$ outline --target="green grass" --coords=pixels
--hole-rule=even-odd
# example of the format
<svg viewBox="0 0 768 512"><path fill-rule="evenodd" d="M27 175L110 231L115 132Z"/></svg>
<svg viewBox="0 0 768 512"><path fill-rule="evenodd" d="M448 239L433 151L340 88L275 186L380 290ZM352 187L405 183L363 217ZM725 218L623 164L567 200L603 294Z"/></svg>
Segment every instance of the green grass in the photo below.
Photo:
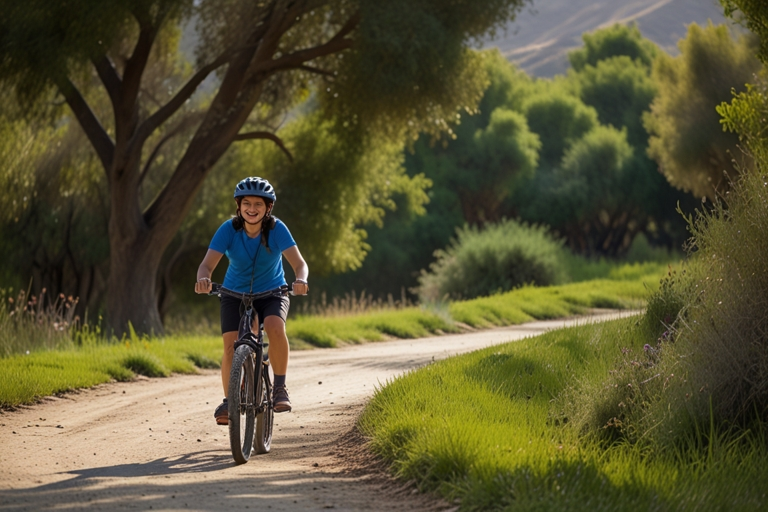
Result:
<svg viewBox="0 0 768 512"><path fill-rule="evenodd" d="M667 271L669 265L653 263L625 265L606 269L604 279L547 287L525 287L501 294L471 300L373 312L360 315L308 316L292 317L287 324L288 336L291 341L322 347L335 347L345 343L358 343L383 340L389 337L409 338L459 331L455 321L477 328L519 324L538 319L559 318L582 313L591 308L613 308L620 309L643 308L650 291L656 289L661 278Z"/></svg>
<svg viewBox="0 0 768 512"><path fill-rule="evenodd" d="M649 445L622 443L608 445L582 435L569 425L566 414L569 389L580 382L603 382L622 354L622 348L637 348L643 341L634 325L638 319L628 319L561 330L538 337L498 346L442 361L397 379L378 390L359 421L360 428L372 441L372 448L389 462L397 477L416 482L421 489L436 491L451 501L458 500L463 510L758 510L767 505L768 474L763 471L768 455L763 432L747 433L737 440L715 434L682 440L677 450L654 451Z"/></svg>
<svg viewBox="0 0 768 512"><path fill-rule="evenodd" d="M303 316L290 319L287 325L287 333L291 343L302 342L319 347L336 347L341 344L380 341L393 337L398 338L414 338L447 332L458 332L458 328L448 319L426 308L411 307L396 310L371 312L366 314L333 317L329 316Z"/></svg>
<svg viewBox="0 0 768 512"><path fill-rule="evenodd" d="M221 340L216 337L186 337L167 337L160 340L135 340L118 343L87 343L83 346L67 350L54 350L15 355L0 359L0 407L10 407L32 402L39 398L80 388L89 387L113 380L124 381L133 379L137 374L153 377L164 377L174 373L195 373L198 367L208 368L219 367L221 356Z"/></svg>

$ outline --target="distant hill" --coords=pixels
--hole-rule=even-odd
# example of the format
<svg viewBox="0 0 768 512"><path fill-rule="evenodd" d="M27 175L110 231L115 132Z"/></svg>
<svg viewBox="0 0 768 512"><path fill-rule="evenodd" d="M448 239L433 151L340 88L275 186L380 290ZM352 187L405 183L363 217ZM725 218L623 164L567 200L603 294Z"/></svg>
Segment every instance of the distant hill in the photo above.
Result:
<svg viewBox="0 0 768 512"><path fill-rule="evenodd" d="M714 24L733 23L724 17L722 8L716 0L534 0L533 5L520 13L517 19L509 26L506 34L499 34L496 39L487 43L486 47L497 46L506 57L530 74L539 77L549 77L565 73L569 66L567 52L583 45L581 34L618 23L636 22L643 35L671 54L678 54L676 43L685 36L689 24L694 22L704 26L710 19Z"/></svg>

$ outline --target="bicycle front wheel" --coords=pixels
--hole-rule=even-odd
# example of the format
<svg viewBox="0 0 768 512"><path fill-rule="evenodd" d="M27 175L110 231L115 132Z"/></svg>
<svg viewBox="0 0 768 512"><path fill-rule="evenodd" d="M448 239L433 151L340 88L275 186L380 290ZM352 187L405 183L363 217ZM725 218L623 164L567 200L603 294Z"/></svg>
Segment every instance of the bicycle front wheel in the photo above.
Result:
<svg viewBox="0 0 768 512"><path fill-rule="evenodd" d="M253 445L255 417L254 368L254 354L252 349L246 345L238 347L234 355L228 389L228 407L229 435L232 454L235 461L239 464L249 461Z"/></svg>
<svg viewBox="0 0 768 512"><path fill-rule="evenodd" d="M256 417L256 426L254 440L255 445L254 448L257 454L262 454L270 452L274 417L274 411L271 401L271 386L267 364L261 364L261 370L257 376L256 397L256 402L258 405Z"/></svg>

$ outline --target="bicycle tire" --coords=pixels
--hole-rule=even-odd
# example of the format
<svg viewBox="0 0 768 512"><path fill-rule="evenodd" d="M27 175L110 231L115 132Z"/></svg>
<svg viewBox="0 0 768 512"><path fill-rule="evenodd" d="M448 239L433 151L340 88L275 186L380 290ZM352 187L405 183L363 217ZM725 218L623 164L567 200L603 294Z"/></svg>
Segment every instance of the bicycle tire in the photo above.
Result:
<svg viewBox="0 0 768 512"><path fill-rule="evenodd" d="M256 398L260 405L256 417L256 427L254 437L254 449L257 454L264 454L270 452L274 419L274 411L271 401L271 388L267 364L262 364L259 372L256 390Z"/></svg>
<svg viewBox="0 0 768 512"><path fill-rule="evenodd" d="M228 405L229 435L232 454L236 463L240 464L245 463L249 460L253 446L255 417L254 398L254 354L252 349L246 345L238 347L234 355L228 390Z"/></svg>

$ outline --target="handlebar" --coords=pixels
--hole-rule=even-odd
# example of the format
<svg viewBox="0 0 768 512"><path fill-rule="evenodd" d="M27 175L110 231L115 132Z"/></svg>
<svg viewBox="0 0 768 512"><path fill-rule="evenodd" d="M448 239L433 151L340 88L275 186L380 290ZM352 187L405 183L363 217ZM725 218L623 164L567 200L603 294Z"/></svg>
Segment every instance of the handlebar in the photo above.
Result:
<svg viewBox="0 0 768 512"><path fill-rule="evenodd" d="M211 290L207 295L217 296L226 295L243 300L256 300L271 296L284 296L288 294L295 295L288 285L284 285L278 288L254 294L243 293L230 290L217 283L211 282Z"/></svg>

